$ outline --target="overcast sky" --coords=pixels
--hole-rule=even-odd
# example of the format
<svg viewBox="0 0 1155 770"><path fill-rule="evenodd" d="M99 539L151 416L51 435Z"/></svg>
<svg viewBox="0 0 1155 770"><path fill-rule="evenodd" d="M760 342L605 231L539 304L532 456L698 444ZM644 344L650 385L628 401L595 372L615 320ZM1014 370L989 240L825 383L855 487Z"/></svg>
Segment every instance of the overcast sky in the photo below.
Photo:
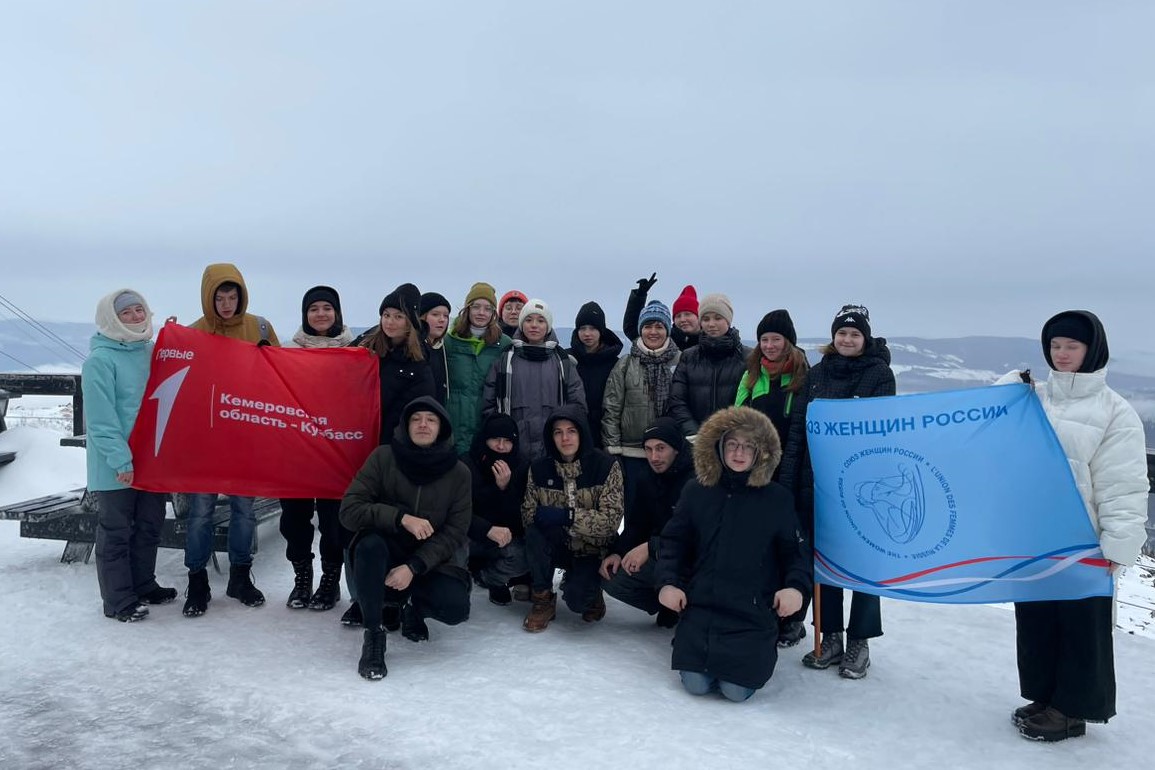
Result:
<svg viewBox="0 0 1155 770"><path fill-rule="evenodd" d="M685 283L729 294L746 337L770 308L789 308L801 336L822 336L842 302L869 305L876 334L936 337L987 334L1034 337L1050 313L1078 306L1101 314L1115 349L1151 350L1148 309L1155 289L1155 46L1152 2L975 1L715 2L568 2L463 0L438 2L4 2L0 6L0 294L43 320L89 320L98 296L126 284L143 292L159 315L198 316L200 274L208 262L233 261L247 277L254 311L267 316L287 338L299 323L299 297L316 282L340 290L348 323L371 325L380 299L403 280L448 295L456 307L476 279L543 297L566 326L582 302L597 298L616 327L633 281L658 270L654 297L671 302Z"/></svg>

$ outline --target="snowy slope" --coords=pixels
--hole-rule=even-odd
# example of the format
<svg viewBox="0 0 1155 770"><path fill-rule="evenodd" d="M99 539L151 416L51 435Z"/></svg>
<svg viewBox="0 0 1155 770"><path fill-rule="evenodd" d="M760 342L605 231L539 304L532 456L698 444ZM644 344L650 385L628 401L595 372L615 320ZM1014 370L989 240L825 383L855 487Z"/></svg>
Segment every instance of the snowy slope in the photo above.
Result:
<svg viewBox="0 0 1155 770"><path fill-rule="evenodd" d="M263 524L254 572L270 603L252 610L224 597L224 577L212 575L214 598L206 617L186 620L176 604L156 608L143 624L118 624L102 617L93 565L58 563L62 543L20 539L16 522L0 522L0 651L0 768L286 768L761 767L888 767L1078 768L1102 764L1145 768L1155 752L1151 613L1121 611L1116 643L1120 715L1107 726L1091 726L1087 737L1051 747L1022 740L1008 721L1017 698L1013 616L1005 607L923 605L884 601L885 636L872 646L873 666L867 679L855 683L799 665L803 649L786 650L768 687L744 705L685 695L669 667L669 633L655 628L649 618L611 600L606 621L589 627L563 609L547 633L529 636L519 627L526 605L496 608L475 590L472 620L454 629L431 622L432 642L420 646L391 634L386 680L368 683L355 674L361 633L338 626L339 612L290 611L282 605L293 580L275 524ZM19 460L0 471L0 504L73 486L83 481L83 452L55 447L56 435L29 428L0 434L0 450L18 448ZM1123 598L1155 606L1154 564L1130 571ZM164 550L157 565L161 583L185 588L182 553Z"/></svg>

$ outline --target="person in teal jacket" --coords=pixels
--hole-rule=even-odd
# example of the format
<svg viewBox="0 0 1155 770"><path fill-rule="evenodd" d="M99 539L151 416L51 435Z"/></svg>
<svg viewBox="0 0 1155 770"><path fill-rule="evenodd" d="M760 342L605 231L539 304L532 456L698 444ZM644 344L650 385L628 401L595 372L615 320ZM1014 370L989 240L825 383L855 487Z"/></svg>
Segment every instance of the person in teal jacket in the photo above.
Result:
<svg viewBox="0 0 1155 770"><path fill-rule="evenodd" d="M105 616L126 623L145 619L149 612L147 605L169 603L177 597L176 589L158 586L155 575L156 556L165 513L164 495L133 488L134 466L128 440L145 392L153 346L151 312L142 296L131 289L121 289L99 300L96 312L97 331L90 341L90 353L82 368L82 389L85 407L87 442L87 485L98 501L95 549L97 574Z"/></svg>
<svg viewBox="0 0 1155 770"><path fill-rule="evenodd" d="M454 428L455 449L459 455L467 453L481 422L482 398L486 376L493 364L511 343L510 338L502 333L499 323L495 290L490 284L479 282L472 286L449 334L444 337L449 386L446 405Z"/></svg>

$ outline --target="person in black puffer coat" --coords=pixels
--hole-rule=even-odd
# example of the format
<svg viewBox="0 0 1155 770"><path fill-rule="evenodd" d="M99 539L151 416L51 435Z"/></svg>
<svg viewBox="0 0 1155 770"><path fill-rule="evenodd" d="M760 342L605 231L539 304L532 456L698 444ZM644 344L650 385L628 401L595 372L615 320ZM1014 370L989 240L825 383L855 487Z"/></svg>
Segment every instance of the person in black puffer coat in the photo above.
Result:
<svg viewBox="0 0 1155 770"><path fill-rule="evenodd" d="M671 389L669 414L677 420L685 435L690 436L696 434L701 424L714 412L733 404L739 383L746 370L747 349L742 344L738 330L732 327L733 309L730 300L723 294L711 294L704 297L699 305L702 333L697 345L684 352L674 373Z"/></svg>
<svg viewBox="0 0 1155 770"><path fill-rule="evenodd" d="M896 392L896 381L890 366L890 353L885 339L872 337L868 309L858 305L845 305L835 317L831 328L832 342L821 349L824 358L810 370L808 402L816 398L835 399L893 396ZM840 676L856 680L864 676L870 664L868 639L882 635L880 601L878 596L853 591L849 624L844 626L842 588L822 585L820 623L823 636L820 654L808 653L803 659L804 665L822 670L838 663ZM813 534L814 481L805 436L805 413L791 429L791 436L787 443L789 454L783 457L780 481L789 488L800 489L799 509L808 533ZM843 648L843 629L847 634L847 645Z"/></svg>
<svg viewBox="0 0 1155 770"><path fill-rule="evenodd" d="M686 483L671 520L661 532L657 577L661 605L682 613L675 634L671 667L679 672L685 689L696 696L718 691L730 701L744 701L769 680L776 665L779 620L796 612L812 589L810 552L800 531L790 492L770 479L781 455L779 438L768 417L748 407L730 407L713 415L701 427L693 451L696 478Z"/></svg>
<svg viewBox="0 0 1155 770"><path fill-rule="evenodd" d="M607 328L603 309L595 302L588 302L582 306L577 314L568 352L576 362L576 367L583 384L590 428L594 444L599 449L604 448L601 428L603 413L603 401L607 379L620 358L623 345L615 333Z"/></svg>
<svg viewBox="0 0 1155 770"><path fill-rule="evenodd" d="M508 605L512 599L509 585L529 585L524 533L520 509L525 487L528 466L518 452L518 427L513 418L498 412L485 418L472 441L470 451L462 459L471 472L473 512L469 530L470 540L470 567L477 583L488 589L490 602L502 606Z"/></svg>

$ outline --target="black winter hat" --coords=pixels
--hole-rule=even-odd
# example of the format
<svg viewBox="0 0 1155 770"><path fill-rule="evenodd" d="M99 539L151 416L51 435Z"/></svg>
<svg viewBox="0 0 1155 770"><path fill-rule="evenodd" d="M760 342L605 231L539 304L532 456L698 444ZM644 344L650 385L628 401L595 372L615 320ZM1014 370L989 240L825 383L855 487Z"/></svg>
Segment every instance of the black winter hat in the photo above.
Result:
<svg viewBox="0 0 1155 770"><path fill-rule="evenodd" d="M1084 343L1088 348L1079 372L1087 373L1097 371L1106 366L1109 360L1109 351L1105 331L1100 320L1093 312L1082 310L1063 311L1045 322L1042 333L1042 347L1045 358L1049 366L1054 369L1050 348L1051 341L1056 337L1066 337Z"/></svg>
<svg viewBox="0 0 1155 770"><path fill-rule="evenodd" d="M869 342L872 337L870 324L869 311L866 307L861 305L847 304L842 307L832 323L831 334L832 339L839 329L849 327L858 329Z"/></svg>
<svg viewBox="0 0 1155 770"><path fill-rule="evenodd" d="M308 323L307 312L310 305L320 301L327 302L334 308L336 316L333 326L326 332L326 336L334 337L338 336L344 327L339 295L337 291L330 286L318 285L307 290L302 299L302 329L307 335L317 336L318 334Z"/></svg>
<svg viewBox="0 0 1155 770"><path fill-rule="evenodd" d="M451 303L442 295L435 292L428 292L420 296L419 305L419 315L423 316L435 308L444 306L447 310L451 310Z"/></svg>
<svg viewBox="0 0 1155 770"><path fill-rule="evenodd" d="M592 301L584 304L579 310L575 319L575 330L587 325L594 327L600 332L604 334L607 330L604 311L597 302Z"/></svg>
<svg viewBox="0 0 1155 770"><path fill-rule="evenodd" d="M399 310L405 314L411 325L417 332L422 332L422 325L419 318L419 310L421 295L420 291L414 284L406 283L399 286L383 299L379 307L379 316L383 314L385 309L390 308Z"/></svg>
<svg viewBox="0 0 1155 770"><path fill-rule="evenodd" d="M684 447L684 436L677 421L673 418L665 416L655 420L643 433L643 447L646 440L653 439L660 440L669 445L677 451L682 451Z"/></svg>
<svg viewBox="0 0 1155 770"><path fill-rule="evenodd" d="M797 345L797 337L794 325L788 311L784 309L776 309L767 313L759 323L757 329L757 336L759 340L764 333L776 333L781 335L789 341L791 345Z"/></svg>
<svg viewBox="0 0 1155 770"><path fill-rule="evenodd" d="M495 413L484 420L480 433L484 439L497 438L505 438L517 443L519 436L517 423L511 416L500 413Z"/></svg>

